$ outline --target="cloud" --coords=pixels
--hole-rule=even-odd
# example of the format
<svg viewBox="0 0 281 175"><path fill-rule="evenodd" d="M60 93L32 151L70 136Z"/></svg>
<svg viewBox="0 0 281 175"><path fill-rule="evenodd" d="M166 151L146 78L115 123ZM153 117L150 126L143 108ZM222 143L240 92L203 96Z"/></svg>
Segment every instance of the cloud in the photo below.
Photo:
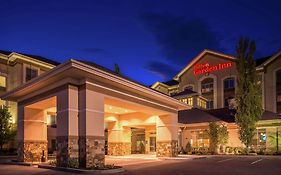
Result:
<svg viewBox="0 0 281 175"><path fill-rule="evenodd" d="M158 75L164 79L165 80L171 79L171 78L177 74L179 70L172 66L168 64L162 62L156 61L152 61L148 62L148 63L145 68L149 71L154 73Z"/></svg>
<svg viewBox="0 0 281 175"><path fill-rule="evenodd" d="M80 49L80 51L89 53L98 54L103 54L107 53L106 50L105 50L101 48L84 48Z"/></svg>
<svg viewBox="0 0 281 175"><path fill-rule="evenodd" d="M144 13L140 18L142 22L146 27L153 35L159 47L160 51L164 56L166 60L174 64L177 64L182 66L188 63L190 59L191 59L205 49L205 48L217 50L219 49L219 41L218 36L203 19L193 19L189 20L184 17L180 17L172 15L166 13L162 14L150 13Z"/></svg>

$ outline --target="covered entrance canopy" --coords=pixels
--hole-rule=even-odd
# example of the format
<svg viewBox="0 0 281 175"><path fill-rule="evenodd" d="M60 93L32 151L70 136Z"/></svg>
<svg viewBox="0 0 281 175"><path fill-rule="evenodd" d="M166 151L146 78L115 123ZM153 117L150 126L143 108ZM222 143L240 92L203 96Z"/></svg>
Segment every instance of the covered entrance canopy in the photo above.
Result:
<svg viewBox="0 0 281 175"><path fill-rule="evenodd" d="M113 155L122 155L131 154L132 150L132 128L142 129L145 133L145 152L154 151L149 142L155 142L152 137L156 137L156 155L159 156L177 156L178 110L189 109L190 107L179 101L135 82L97 65L74 60L70 60L37 77L23 85L3 95L2 99L18 102L18 160L27 162L31 161L40 161L43 154L47 155L47 127L48 119L47 114L51 112L57 115L56 143L57 151L57 162L59 166L66 166L70 159L79 159L79 165L82 167L88 167L98 163L104 163L104 150L105 142L104 129L107 128L108 132L108 154Z"/></svg>

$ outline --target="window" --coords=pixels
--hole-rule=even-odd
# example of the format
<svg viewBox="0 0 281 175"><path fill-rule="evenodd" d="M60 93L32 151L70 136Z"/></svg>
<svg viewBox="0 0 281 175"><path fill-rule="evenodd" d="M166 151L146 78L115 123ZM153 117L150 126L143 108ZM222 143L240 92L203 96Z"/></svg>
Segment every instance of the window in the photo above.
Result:
<svg viewBox="0 0 281 175"><path fill-rule="evenodd" d="M204 93L208 93L213 91L214 82L213 78L205 78L201 83L201 92Z"/></svg>
<svg viewBox="0 0 281 175"><path fill-rule="evenodd" d="M224 87L225 91L227 89L234 89L235 87L235 82L234 78L228 78L224 80Z"/></svg>
<svg viewBox="0 0 281 175"><path fill-rule="evenodd" d="M26 74L25 79L26 82L38 76L38 69L33 68L29 67L26 67L25 72L26 70L25 74L26 72L25 76Z"/></svg>
<svg viewBox="0 0 281 175"><path fill-rule="evenodd" d="M191 131L192 138L194 138L194 140L192 140L192 147L197 148L204 148L209 147L209 136L207 131L205 130L200 130L198 131Z"/></svg>
<svg viewBox="0 0 281 175"><path fill-rule="evenodd" d="M201 90L202 88L202 93L205 93L213 91L213 83L211 82L212 83L208 83L202 84Z"/></svg>
<svg viewBox="0 0 281 175"><path fill-rule="evenodd" d="M0 89L5 90L6 88L6 77L4 76L0 76Z"/></svg>
<svg viewBox="0 0 281 175"><path fill-rule="evenodd" d="M188 86L184 88L184 90L188 90L193 91L193 86Z"/></svg>
<svg viewBox="0 0 281 175"><path fill-rule="evenodd" d="M213 101L207 101L206 104L206 108L209 109L213 109Z"/></svg>
<svg viewBox="0 0 281 175"><path fill-rule="evenodd" d="M193 105L193 98L191 97L186 98L180 99L180 101L187 104L191 106Z"/></svg>
<svg viewBox="0 0 281 175"><path fill-rule="evenodd" d="M197 100L197 106L201 108L206 109L206 101L198 97Z"/></svg>
<svg viewBox="0 0 281 175"><path fill-rule="evenodd" d="M47 125L52 127L55 128L56 128L56 115L48 115L47 118L48 116L47 121Z"/></svg>

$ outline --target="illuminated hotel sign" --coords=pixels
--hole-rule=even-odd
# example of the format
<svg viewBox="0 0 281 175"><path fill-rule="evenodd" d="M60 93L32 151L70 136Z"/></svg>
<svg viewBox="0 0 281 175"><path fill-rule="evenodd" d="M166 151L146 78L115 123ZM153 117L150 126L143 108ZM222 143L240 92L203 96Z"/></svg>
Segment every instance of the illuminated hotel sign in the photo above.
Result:
<svg viewBox="0 0 281 175"><path fill-rule="evenodd" d="M209 63L203 64L198 64L194 66L194 70L193 71L194 75L196 75L208 73L218 71L232 67L233 63L229 62L225 63L220 63L216 65L210 65Z"/></svg>

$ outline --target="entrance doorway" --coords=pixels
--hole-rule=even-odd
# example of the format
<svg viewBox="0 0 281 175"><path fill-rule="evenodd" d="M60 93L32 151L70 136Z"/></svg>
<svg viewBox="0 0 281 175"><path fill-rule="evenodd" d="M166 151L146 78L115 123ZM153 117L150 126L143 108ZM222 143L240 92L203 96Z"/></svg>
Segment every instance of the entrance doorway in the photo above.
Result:
<svg viewBox="0 0 281 175"><path fill-rule="evenodd" d="M149 138L149 149L150 153L155 153L156 151L156 136L152 136L150 137Z"/></svg>
<svg viewBox="0 0 281 175"><path fill-rule="evenodd" d="M131 154L145 154L145 129L131 128Z"/></svg>

